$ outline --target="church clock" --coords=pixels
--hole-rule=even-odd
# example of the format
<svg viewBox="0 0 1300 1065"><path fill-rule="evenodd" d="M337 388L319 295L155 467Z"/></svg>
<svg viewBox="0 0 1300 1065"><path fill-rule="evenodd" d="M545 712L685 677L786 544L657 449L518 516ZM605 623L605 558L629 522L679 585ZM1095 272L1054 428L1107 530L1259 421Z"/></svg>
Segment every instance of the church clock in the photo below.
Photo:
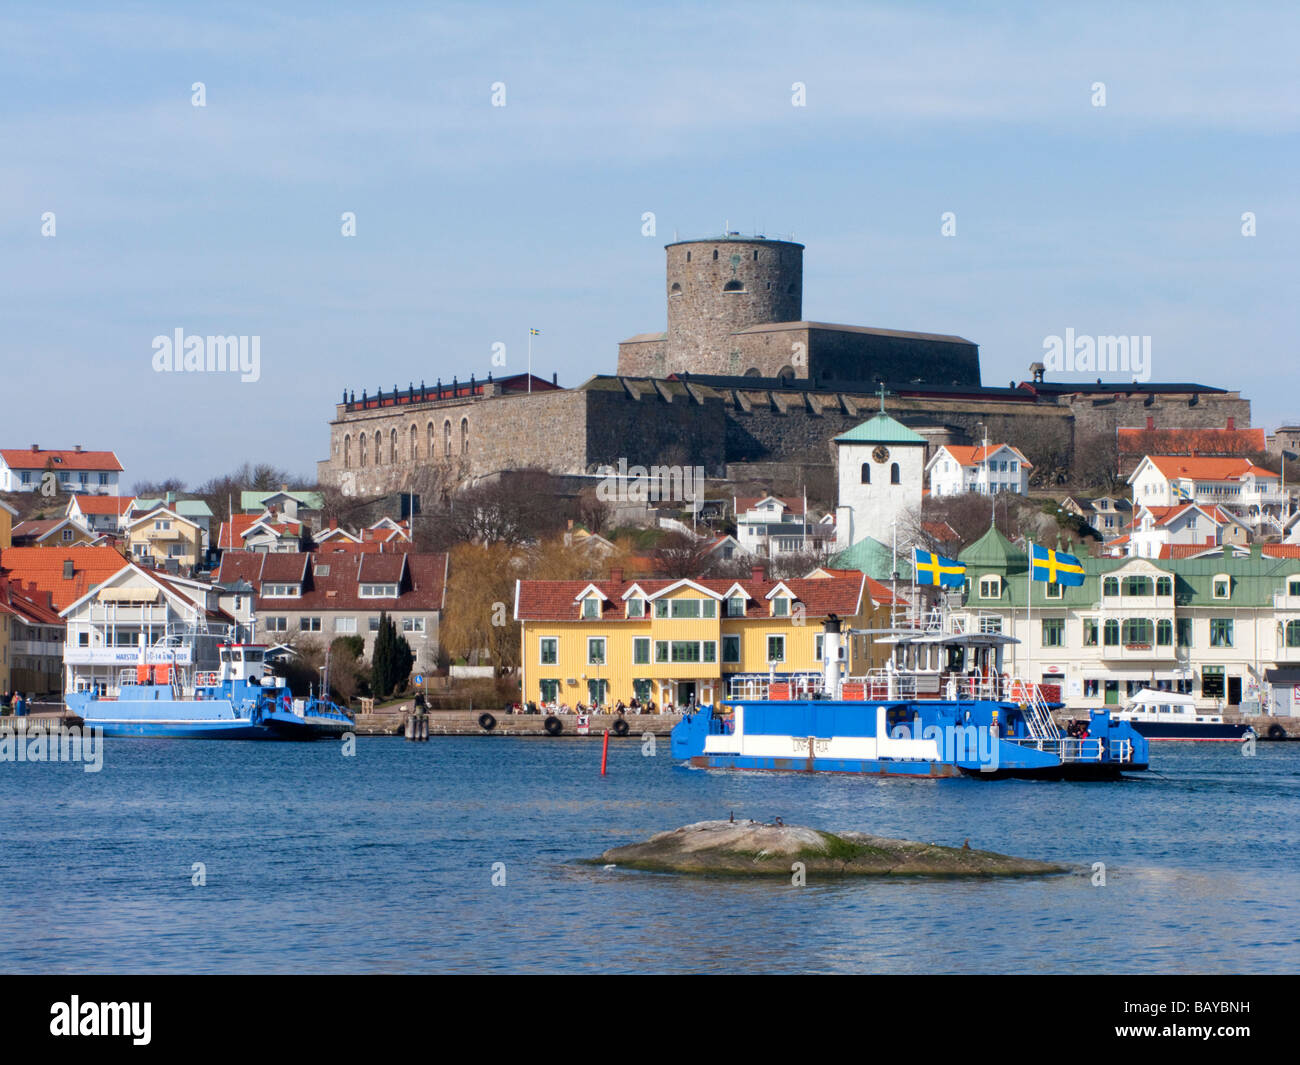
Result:
<svg viewBox="0 0 1300 1065"><path fill-rule="evenodd" d="M884 463L889 459L890 453L888 449L883 445L879 445L873 450L872 455L873 460L878 463Z"/></svg>

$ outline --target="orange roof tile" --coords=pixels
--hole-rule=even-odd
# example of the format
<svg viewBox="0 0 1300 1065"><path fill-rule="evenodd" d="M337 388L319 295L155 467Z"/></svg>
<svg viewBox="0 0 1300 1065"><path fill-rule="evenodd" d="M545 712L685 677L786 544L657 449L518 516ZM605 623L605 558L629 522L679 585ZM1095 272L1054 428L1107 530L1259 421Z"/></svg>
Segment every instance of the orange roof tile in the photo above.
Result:
<svg viewBox="0 0 1300 1065"><path fill-rule="evenodd" d="M0 550L0 568L8 571L11 578L33 583L39 591L52 593L55 609L61 610L128 565L127 559L111 547L84 545L65 549L54 547L19 547ZM65 562L71 560L73 577L64 578Z"/></svg>

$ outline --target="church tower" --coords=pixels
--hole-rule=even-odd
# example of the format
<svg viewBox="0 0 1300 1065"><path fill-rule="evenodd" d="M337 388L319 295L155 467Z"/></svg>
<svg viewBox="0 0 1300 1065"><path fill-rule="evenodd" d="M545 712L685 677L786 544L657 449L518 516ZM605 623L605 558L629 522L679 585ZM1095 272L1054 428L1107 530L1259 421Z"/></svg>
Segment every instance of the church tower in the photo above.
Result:
<svg viewBox="0 0 1300 1065"><path fill-rule="evenodd" d="M921 507L927 440L882 411L876 416L835 438L838 475L837 544L841 551L869 538L890 546L894 535L894 523L907 511Z"/></svg>

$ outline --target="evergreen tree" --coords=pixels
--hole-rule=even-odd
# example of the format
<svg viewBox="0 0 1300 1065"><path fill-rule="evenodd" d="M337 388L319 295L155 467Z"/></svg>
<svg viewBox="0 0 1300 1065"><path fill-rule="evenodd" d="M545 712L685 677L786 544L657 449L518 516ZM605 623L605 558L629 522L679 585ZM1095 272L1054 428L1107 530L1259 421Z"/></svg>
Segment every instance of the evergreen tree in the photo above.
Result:
<svg viewBox="0 0 1300 1065"><path fill-rule="evenodd" d="M376 698L383 699L407 684L415 659L414 654L405 638L399 634L395 622L387 616L386 612L381 612L372 659L372 687Z"/></svg>

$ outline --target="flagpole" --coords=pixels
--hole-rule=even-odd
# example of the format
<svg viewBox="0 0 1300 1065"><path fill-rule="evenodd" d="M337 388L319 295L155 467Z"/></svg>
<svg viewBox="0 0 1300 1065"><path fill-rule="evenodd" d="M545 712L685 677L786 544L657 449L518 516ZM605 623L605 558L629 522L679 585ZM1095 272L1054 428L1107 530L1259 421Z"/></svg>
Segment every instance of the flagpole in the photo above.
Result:
<svg viewBox="0 0 1300 1065"><path fill-rule="evenodd" d="M527 376L527 392L531 394L531 381L532 377L531 370L531 351L533 330L530 326L528 336Z"/></svg>
<svg viewBox="0 0 1300 1065"><path fill-rule="evenodd" d="M1033 546L1032 541L1027 541L1028 551L1027 584L1027 617L1026 650L1027 656L1025 680L1032 684L1032 620Z"/></svg>

